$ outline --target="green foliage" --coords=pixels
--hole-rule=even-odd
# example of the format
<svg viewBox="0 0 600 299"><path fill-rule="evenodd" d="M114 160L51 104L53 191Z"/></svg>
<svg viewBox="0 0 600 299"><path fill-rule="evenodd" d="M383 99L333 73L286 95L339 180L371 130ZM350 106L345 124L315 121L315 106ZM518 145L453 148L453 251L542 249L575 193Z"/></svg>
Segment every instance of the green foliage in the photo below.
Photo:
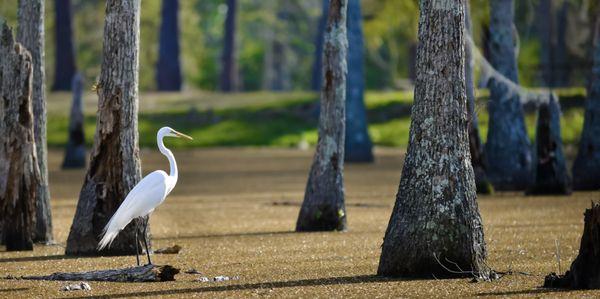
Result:
<svg viewBox="0 0 600 299"><path fill-rule="evenodd" d="M140 143L141 147L156 147L155 135L157 130L164 125L169 125L194 137L192 142L176 140L168 142L176 148L219 146L261 146L294 147L306 143L314 146L317 141L317 115L318 99L316 94L284 94L280 93L270 94L265 93L246 97L249 99L230 107L212 110L200 109L153 110L141 113L139 117ZM370 133L374 143L380 146L406 147L408 143L411 107L413 99L412 92L368 92L366 98ZM574 145L578 143L583 125L585 91L580 88L558 90L563 112L561 126L564 145ZM50 113L48 119L48 142L50 146L65 146L67 137L68 119L65 113ZM488 116L486 110L487 94L479 91L478 107L477 111L482 139L486 140ZM89 114L85 119L85 129L88 145L91 145L95 124L95 116ZM535 111L531 110L526 115L526 123L531 140L534 140L536 118ZM258 102L262 98L274 97L280 100ZM143 94L142 98L151 96Z"/></svg>

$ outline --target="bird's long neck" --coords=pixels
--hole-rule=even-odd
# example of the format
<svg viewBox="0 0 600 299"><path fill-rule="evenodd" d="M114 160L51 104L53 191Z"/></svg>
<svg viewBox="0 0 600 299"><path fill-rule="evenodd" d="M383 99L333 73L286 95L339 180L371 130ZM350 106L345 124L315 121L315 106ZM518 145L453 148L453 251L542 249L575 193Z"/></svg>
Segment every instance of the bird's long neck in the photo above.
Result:
<svg viewBox="0 0 600 299"><path fill-rule="evenodd" d="M172 152L167 148L165 146L163 142L163 138L159 137L157 141L160 152L168 158L170 166L170 172L169 176L177 180L178 176L178 170L176 161Z"/></svg>

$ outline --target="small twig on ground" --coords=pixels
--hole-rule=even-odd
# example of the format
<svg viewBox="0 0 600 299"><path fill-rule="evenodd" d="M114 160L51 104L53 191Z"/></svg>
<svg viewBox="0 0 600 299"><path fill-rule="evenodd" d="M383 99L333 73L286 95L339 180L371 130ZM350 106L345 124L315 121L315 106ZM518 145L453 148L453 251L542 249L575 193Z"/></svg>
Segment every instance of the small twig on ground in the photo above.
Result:
<svg viewBox="0 0 600 299"><path fill-rule="evenodd" d="M556 256L557 260L558 268L558 272L556 273L562 273L561 269L561 265L560 248L560 241L557 239L555 239Z"/></svg>

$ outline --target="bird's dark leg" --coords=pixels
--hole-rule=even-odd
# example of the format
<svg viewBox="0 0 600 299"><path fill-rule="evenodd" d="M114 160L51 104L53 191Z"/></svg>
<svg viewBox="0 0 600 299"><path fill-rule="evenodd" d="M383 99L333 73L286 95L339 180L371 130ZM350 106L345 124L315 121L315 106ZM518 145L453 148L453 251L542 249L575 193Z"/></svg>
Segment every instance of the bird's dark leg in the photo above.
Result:
<svg viewBox="0 0 600 299"><path fill-rule="evenodd" d="M135 219L135 238L136 256L137 266L140 266L139 249L139 242L138 235L139 227L139 223L138 219Z"/></svg>
<svg viewBox="0 0 600 299"><path fill-rule="evenodd" d="M148 265L152 265L151 259L150 257L148 245L147 238L147 229L149 220L149 216L146 216L145 218L145 222L143 234L143 238L146 250L146 252L148 260Z"/></svg>

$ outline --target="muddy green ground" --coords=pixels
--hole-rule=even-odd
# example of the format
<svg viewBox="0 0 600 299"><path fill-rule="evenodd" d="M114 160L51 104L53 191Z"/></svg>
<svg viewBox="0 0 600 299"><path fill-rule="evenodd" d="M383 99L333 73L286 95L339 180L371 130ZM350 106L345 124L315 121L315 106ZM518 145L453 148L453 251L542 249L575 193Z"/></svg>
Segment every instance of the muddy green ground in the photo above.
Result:
<svg viewBox="0 0 600 299"><path fill-rule="evenodd" d="M173 265L184 270L195 268L210 278L218 275L239 276L239 280L224 282L198 282L195 275L179 274L176 282L134 284L91 282L92 291L63 292L59 289L68 283L15 280L0 280L0 297L81 297L106 295L117 297L141 296L204 297L378 297L541 296L599 297L600 293L587 291L568 292L540 289L545 274L557 270L555 240L559 240L563 272L576 255L583 223L582 213L600 194L596 192L575 194L569 197L525 197L518 194L498 194L479 198L489 253L489 264L497 269L529 272L533 276L511 275L490 283L470 283L468 279L436 280L389 280L375 276L383 236L393 205L403 158L402 150L378 149L376 164L346 165L347 214L350 228L348 232L316 233L297 233L293 231L303 192L312 151L238 148L174 151L180 166L180 181L173 193L151 218L154 249L177 244L184 248L179 255L154 255L155 263ZM118 257L72 258L63 256L64 246L75 209L76 199L83 180L83 171L61 171L62 152L54 150L50 154L50 177L55 238L58 244L53 246L36 246L33 252L6 252L0 246L0 276L40 275L60 271L82 271L132 266L136 262L133 256ZM166 160L154 150L144 150L142 154L144 172L168 167Z"/></svg>

